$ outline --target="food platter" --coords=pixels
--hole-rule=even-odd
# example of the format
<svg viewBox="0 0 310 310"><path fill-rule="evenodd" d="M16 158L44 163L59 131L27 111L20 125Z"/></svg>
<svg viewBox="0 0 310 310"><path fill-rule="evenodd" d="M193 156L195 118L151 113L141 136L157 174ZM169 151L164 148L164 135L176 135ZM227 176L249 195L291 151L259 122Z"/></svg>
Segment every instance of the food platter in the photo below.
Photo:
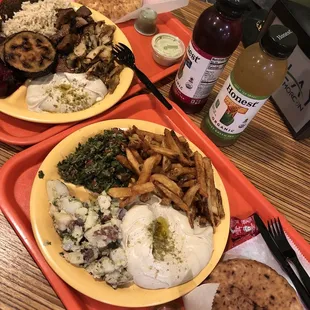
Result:
<svg viewBox="0 0 310 310"><path fill-rule="evenodd" d="M22 86L10 96L4 99L0 99L0 112L17 118L32 122L56 124L63 123L74 122L89 118L105 111L117 103L127 91L130 86L134 74L132 70L128 68L124 68L120 74L120 83L112 94L107 94L104 99L98 102L89 108L81 111L68 113L52 113L44 112L40 113L28 110L26 102L26 94L27 90L26 86ZM108 25L115 25L116 29L114 33L114 42L121 42L131 48L129 42L123 32L111 21L96 11L91 10L93 19L96 21L104 20ZM76 3L72 3L73 9L78 9L81 5Z"/></svg>
<svg viewBox="0 0 310 310"><path fill-rule="evenodd" d="M213 270L220 259L224 251L229 233L230 213L227 195L221 179L216 170L214 170L214 176L216 188L220 190L222 199L225 216L220 223L214 234L214 249L210 261L197 277L187 283L167 289L150 290L142 289L135 285L123 288L113 289L104 282L94 280L84 269L76 267L70 264L59 255L62 250L61 245L61 241L54 228L53 221L49 214L49 205L46 190L46 184L48 180L60 178L57 171L57 163L65 158L65 156L74 151L78 143L83 143L90 137L105 130L117 127L124 129L130 128L134 125L141 129L160 134L164 132L165 127L156 124L138 120L112 120L91 125L81 129L70 135L56 146L49 154L44 161L39 169L44 172L44 178L36 178L33 184L30 202L30 210L32 229L38 245L45 258L53 270L67 283L75 289L84 294L99 301L117 306L138 307L144 307L164 303L179 298L199 285ZM84 188L66 184L75 192L77 197L81 199L86 199L88 195ZM191 143L190 143L191 150L203 153Z"/></svg>

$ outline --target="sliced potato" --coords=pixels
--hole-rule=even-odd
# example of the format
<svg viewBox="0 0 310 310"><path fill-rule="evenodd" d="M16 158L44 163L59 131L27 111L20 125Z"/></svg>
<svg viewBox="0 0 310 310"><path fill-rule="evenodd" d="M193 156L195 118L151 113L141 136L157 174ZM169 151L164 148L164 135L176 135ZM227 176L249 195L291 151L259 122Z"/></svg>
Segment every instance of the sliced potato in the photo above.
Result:
<svg viewBox="0 0 310 310"><path fill-rule="evenodd" d="M108 191L108 195L114 198L123 198L132 196L132 187L119 187L115 188L110 188Z"/></svg>
<svg viewBox="0 0 310 310"><path fill-rule="evenodd" d="M133 126L133 128L134 132L135 132L140 136L148 136L153 137L151 138L158 142L161 143L164 137L163 135L158 134L142 130L139 129L135 126Z"/></svg>
<svg viewBox="0 0 310 310"><path fill-rule="evenodd" d="M184 182L182 181L181 183L180 181L178 185L183 188L188 188L193 186L197 184L197 181L195 179L191 179L193 180L189 180Z"/></svg>
<svg viewBox="0 0 310 310"><path fill-rule="evenodd" d="M161 146L151 145L151 149L155 152L164 156L167 156L169 158L174 159L178 158L178 153L168 148L165 148Z"/></svg>
<svg viewBox="0 0 310 310"><path fill-rule="evenodd" d="M171 166L171 161L167 156L163 156L162 163L162 167L164 172L166 172L170 170ZM164 138L161 145L161 146L165 148L167 147Z"/></svg>
<svg viewBox="0 0 310 310"><path fill-rule="evenodd" d="M171 199L170 199L166 197L165 197L161 199L161 203L159 204L166 206L171 206Z"/></svg>
<svg viewBox="0 0 310 310"><path fill-rule="evenodd" d="M220 190L216 189L217 194L218 206L219 215L222 220L223 216L224 218L225 216L224 208L222 202L222 198Z"/></svg>
<svg viewBox="0 0 310 310"><path fill-rule="evenodd" d="M173 181L166 176L162 174L153 174L151 177L151 181L160 183L170 190L171 191L180 197L184 196L183 195L183 192L181 188Z"/></svg>
<svg viewBox="0 0 310 310"><path fill-rule="evenodd" d="M153 183L151 182L146 182L148 183L140 184L136 184L131 187L133 195L138 196L136 195L141 195L152 192L155 190L155 187Z"/></svg>
<svg viewBox="0 0 310 310"><path fill-rule="evenodd" d="M139 153L136 149L133 149L131 150L133 154L137 161L140 165L144 163L144 161Z"/></svg>
<svg viewBox="0 0 310 310"><path fill-rule="evenodd" d="M183 200L189 208L190 208L193 202L194 198L200 187L200 186L201 185L197 184L192 187L188 189L188 190L185 194L183 198Z"/></svg>
<svg viewBox="0 0 310 310"><path fill-rule="evenodd" d="M164 133L165 139L165 143L167 147L174 151L178 153L180 162L188 166L193 166L194 164L194 162L185 158L185 157L181 150L173 138L171 132L167 129L165 129Z"/></svg>
<svg viewBox="0 0 310 310"><path fill-rule="evenodd" d="M135 171L126 157L122 155L117 155L116 158L117 161L123 166L133 172L135 172Z"/></svg>
<svg viewBox="0 0 310 310"><path fill-rule="evenodd" d="M162 156L158 154L150 157L145 160L139 177L136 184L142 184L149 181L150 178L154 167L158 165L162 157Z"/></svg>
<svg viewBox="0 0 310 310"><path fill-rule="evenodd" d="M141 202L146 202L150 200L152 195L151 193L147 193L140 195L140 196L139 198Z"/></svg>
<svg viewBox="0 0 310 310"><path fill-rule="evenodd" d="M199 189L200 194L204 196L204 197L208 197L207 187L206 180L205 171L202 156L199 152L196 151L194 154L195 165L196 169L197 176L197 180L200 185L200 191Z"/></svg>
<svg viewBox="0 0 310 310"><path fill-rule="evenodd" d="M214 179L213 170L211 162L209 158L205 157L203 160L204 165L205 169L205 173L207 181L208 205L212 208L212 212L216 215L219 216L218 203L217 195L215 186Z"/></svg>
<svg viewBox="0 0 310 310"><path fill-rule="evenodd" d="M165 196L172 200L175 204L175 205L181 209L186 212L188 211L188 207L179 196L175 194L171 191L168 189L163 185L159 183L154 184L162 191Z"/></svg>
<svg viewBox="0 0 310 310"><path fill-rule="evenodd" d="M129 162L132 167L137 175L140 175L140 166L138 162L134 156L132 152L129 148L126 148L126 155Z"/></svg>
<svg viewBox="0 0 310 310"><path fill-rule="evenodd" d="M173 130L171 131L171 135L175 142L178 147L186 158L190 158L192 155L192 151L190 149L188 143L187 146L189 147L186 147L184 143L181 142L179 138ZM186 143L186 140L185 141Z"/></svg>

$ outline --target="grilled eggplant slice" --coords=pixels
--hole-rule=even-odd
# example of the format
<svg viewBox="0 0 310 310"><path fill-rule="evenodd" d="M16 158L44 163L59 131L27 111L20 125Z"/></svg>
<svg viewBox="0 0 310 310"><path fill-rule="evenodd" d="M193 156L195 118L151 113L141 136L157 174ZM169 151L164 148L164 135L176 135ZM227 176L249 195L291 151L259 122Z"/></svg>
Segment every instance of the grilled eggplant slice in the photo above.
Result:
<svg viewBox="0 0 310 310"><path fill-rule="evenodd" d="M9 37L4 44L4 60L8 65L24 74L26 77L31 78L42 76L51 72L56 62L56 51L53 45L49 39L41 34L29 31L23 31Z"/></svg>

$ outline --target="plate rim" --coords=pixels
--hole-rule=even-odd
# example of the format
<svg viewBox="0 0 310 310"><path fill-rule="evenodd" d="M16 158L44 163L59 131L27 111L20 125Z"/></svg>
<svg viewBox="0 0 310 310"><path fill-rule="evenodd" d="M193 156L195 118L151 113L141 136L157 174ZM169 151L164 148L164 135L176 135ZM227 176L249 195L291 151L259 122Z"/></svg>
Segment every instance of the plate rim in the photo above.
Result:
<svg viewBox="0 0 310 310"><path fill-rule="evenodd" d="M90 107L84 110L68 113L35 112L28 110L27 104L25 98L24 104L26 105L24 109L26 114L17 113L21 110L19 106L16 107L16 100L21 100L22 96L26 97L27 87L25 84L27 81L11 95L5 98L0 98L0 112L2 113L21 120L37 123L46 124L61 124L77 122L96 116L108 110L121 101L121 100L127 92L131 85L134 77L134 71L127 67L126 66L121 73L123 76L123 84L119 84L116 89L121 85L122 89L115 99L113 103L109 103L108 105L104 102L106 97L102 100L94 104ZM94 15L97 16L96 21L104 20L109 24L116 26L116 30L122 35L122 40L116 42L121 42L128 46L132 50L131 44L123 31L112 21L97 11L89 8ZM71 2L71 6L76 9L84 5L75 2ZM8 107L12 104L13 108ZM91 111L95 108L95 112ZM28 112L31 115L27 115Z"/></svg>
<svg viewBox="0 0 310 310"><path fill-rule="evenodd" d="M218 257L213 258L215 250L213 252L210 261L196 277L190 281L175 287L166 289L152 290L143 289L133 285L136 289L141 290L141 293L154 292L161 292L167 296L161 300L156 298L150 301L141 303L124 301L120 297L117 302L109 300L108 296L99 297L82 289L79 284L70 282L70 275L67 275L65 271L61 270L57 264L49 257L48 251L41 237L38 229L36 213L37 209L34 206L36 198L35 191L37 186L44 186L39 184L42 180L46 183L46 179L40 179L36 176L32 186L30 200L30 219L33 233L37 244L47 263L60 278L70 286L89 297L104 303L121 307L146 307L153 306L174 300L183 296L201 284L204 280L212 271L220 260L224 252L227 242L229 234L230 212L229 202L226 189L220 176L215 168L213 167L221 186L222 198L225 203L225 218L221 222L223 233L221 246L217 251L216 256ZM75 141L75 148L79 142L84 142L90 137L108 128L127 128L135 124L138 128L142 125L152 125L162 130L169 127L146 121L130 119L115 119L113 120L108 120L92 124L84 127L72 133L55 145L42 162L38 170L49 160L48 158L64 144L73 138L83 136L83 141ZM187 138L192 148L193 145L201 154L205 155L200 149ZM90 135L83 135L83 131L95 128ZM210 270L206 275L202 275L209 266ZM184 286L192 286L181 290L177 288L184 288ZM115 125L123 122L128 125ZM66 263L75 268L79 268L72 265L66 261ZM123 289L112 290L116 292ZM164 291L169 291L167 295ZM61 247L58 252L62 251ZM214 263L210 266L210 262ZM148 129L153 133L153 130Z"/></svg>

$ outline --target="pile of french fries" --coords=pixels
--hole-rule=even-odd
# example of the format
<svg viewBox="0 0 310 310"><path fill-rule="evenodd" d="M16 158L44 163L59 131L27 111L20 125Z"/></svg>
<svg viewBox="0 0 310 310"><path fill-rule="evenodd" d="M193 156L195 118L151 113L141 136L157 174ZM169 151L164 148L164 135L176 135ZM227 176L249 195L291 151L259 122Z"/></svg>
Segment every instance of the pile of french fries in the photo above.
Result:
<svg viewBox="0 0 310 310"><path fill-rule="evenodd" d="M120 187L110 188L108 193L111 197L120 199L120 207L125 207L130 205L139 197L140 201L147 202L151 197L154 194L161 198L161 204L169 206L172 205L176 208L186 212L190 224L193 229L195 220L198 220L199 226L204 226L210 223L214 229L219 224L221 219L225 216L220 192L215 186L213 170L210 158L204 157L198 152L193 153L184 137L178 137L174 131L165 129L164 135L157 134L138 129L134 126L125 132L130 141L126 150L126 156L118 155L116 158L122 165L132 171L135 176L131 181L128 187Z"/></svg>

